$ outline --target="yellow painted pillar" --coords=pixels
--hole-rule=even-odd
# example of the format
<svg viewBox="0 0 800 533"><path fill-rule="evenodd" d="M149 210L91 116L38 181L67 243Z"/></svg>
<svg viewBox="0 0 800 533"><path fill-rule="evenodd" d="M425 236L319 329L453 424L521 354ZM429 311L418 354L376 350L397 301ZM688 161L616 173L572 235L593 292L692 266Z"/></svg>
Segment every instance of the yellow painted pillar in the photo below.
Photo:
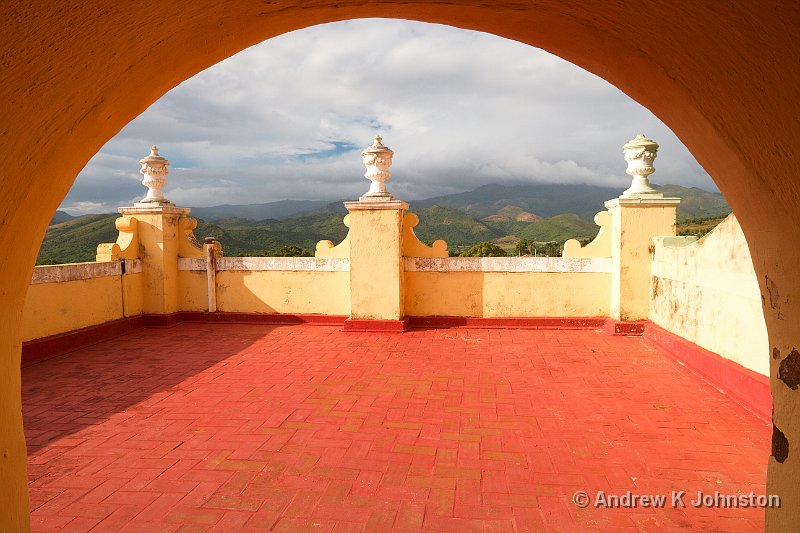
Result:
<svg viewBox="0 0 800 533"><path fill-rule="evenodd" d="M680 201L676 198L619 198L605 202L605 206L611 213L612 268L610 313L612 319L625 321L646 320L649 314L651 265L650 239L655 236L675 236L676 220L676 208Z"/></svg>
<svg viewBox="0 0 800 533"><path fill-rule="evenodd" d="M766 508L766 532L796 531L800 517L800 432L800 382L798 378L800 365L800 282L798 282L797 269L800 264L800 225L789 230L781 228L780 232L771 227L757 228L757 232L753 238L748 239L756 271L765 273L759 277L762 298L762 305L769 332L771 389L773 397L772 434L771 451L768 461L766 495L780 495L780 506ZM765 259L772 250L781 250L780 260L772 262Z"/></svg>
<svg viewBox="0 0 800 533"><path fill-rule="evenodd" d="M676 211L680 198L666 198L651 187L648 177L656 171L653 165L659 147L657 143L640 134L623 146L624 157L628 165L626 172L632 177L632 184L620 197L605 202L605 206L611 213L612 268L610 314L612 319L627 321L646 320L649 315L651 265L651 238L655 236L674 236L676 231Z"/></svg>
<svg viewBox="0 0 800 533"><path fill-rule="evenodd" d="M388 170L392 163L393 151L383 145L380 136L376 136L373 144L362 152L362 160L367 169L365 177L371 181L370 189L357 201L344 203L348 210L351 306L350 319L345 322L345 331L403 331L408 323L404 320L403 297L403 277L402 231L403 219L409 204L397 200L388 192L384 182L392 176Z"/></svg>
<svg viewBox="0 0 800 533"><path fill-rule="evenodd" d="M180 311L178 267L180 227L179 226L181 219L187 216L190 210L168 205L157 205L137 204L133 207L123 207L118 210L124 216L131 216L137 218L137 229L142 266L143 284L143 313L148 314L168 314Z"/></svg>
<svg viewBox="0 0 800 533"><path fill-rule="evenodd" d="M27 479L27 451L23 425L21 398L21 375L20 371L22 315L27 286L31 276L35 254L13 256L17 248L9 246L0 251L0 264L9 269L7 278L13 280L0 289L3 306L0 327L0 369L3 379L0 389L0 531L25 532L30 531L29 506Z"/></svg>
<svg viewBox="0 0 800 533"><path fill-rule="evenodd" d="M362 201L345 203L349 213L351 316L345 328L349 330L401 330L405 328L402 289L403 278L402 245L402 219L409 206L406 202L394 201Z"/></svg>

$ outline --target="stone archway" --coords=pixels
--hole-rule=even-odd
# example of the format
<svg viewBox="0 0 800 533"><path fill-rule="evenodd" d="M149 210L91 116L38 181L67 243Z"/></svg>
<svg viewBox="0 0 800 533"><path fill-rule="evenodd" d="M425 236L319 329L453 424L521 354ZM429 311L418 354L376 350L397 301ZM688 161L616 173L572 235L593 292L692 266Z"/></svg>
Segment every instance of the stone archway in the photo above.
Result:
<svg viewBox="0 0 800 533"><path fill-rule="evenodd" d="M772 354L775 435L767 491L781 495L783 506L768 515L768 527L775 531L788 531L800 516L800 494L795 481L800 473L800 423L795 412L800 406L795 378L800 340L800 285L796 273L800 260L800 193L793 170L800 155L798 109L800 98L800 6L795 2L777 0L765 7L750 3L715 5L679 0L626 8L624 4L590 0L573 3L502 0L418 1L290 0L283 2L240 0L228 5L210 0L151 0L125 6L90 0L69 8L56 9L50 1L6 2L0 9L8 29L0 39L0 60L3 76L0 86L0 151L3 155L3 195L0 204L0 296L0 371L5 378L0 391L0 517L5 530L25 530L28 519L25 446L22 431L19 364L21 310L37 251L48 222L80 169L108 139L169 89L203 69L251 45L281 33L321 23L364 17L406 18L484 31L541 47L606 79L648 108L673 129L717 183L738 216L747 238L761 285Z"/></svg>

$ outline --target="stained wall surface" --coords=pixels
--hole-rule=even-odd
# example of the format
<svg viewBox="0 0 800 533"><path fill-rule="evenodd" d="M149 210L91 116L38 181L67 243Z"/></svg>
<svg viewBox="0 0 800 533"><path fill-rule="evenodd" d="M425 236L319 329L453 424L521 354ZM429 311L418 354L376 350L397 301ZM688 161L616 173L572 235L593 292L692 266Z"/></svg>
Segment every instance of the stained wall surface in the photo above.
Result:
<svg viewBox="0 0 800 533"><path fill-rule="evenodd" d="M407 258L405 262L404 305L407 316L508 317L588 317L607 316L609 312L611 277L611 259L522 258L504 257L500 258L458 258L424 259Z"/></svg>
<svg viewBox="0 0 800 533"><path fill-rule="evenodd" d="M138 261L129 261L131 273L123 275L120 263L83 263L37 267L27 294L23 311L23 329L22 340L26 341L64 333L117 320L142 313L142 295L141 268Z"/></svg>
<svg viewBox="0 0 800 533"><path fill-rule="evenodd" d="M267 271L246 272L242 271L225 271L218 273L217 305L219 311L228 312L349 315L350 309L349 272L313 272Z"/></svg>
<svg viewBox="0 0 800 533"><path fill-rule="evenodd" d="M117 276L106 276L91 279L35 285L30 287L23 312L23 341L59 334L123 318L121 294L121 278Z"/></svg>
<svg viewBox="0 0 800 533"><path fill-rule="evenodd" d="M310 258L230 257L220 259L216 276L216 290L217 310L221 312L304 314L350 315L350 293L349 262L347 258ZM181 259L179 270L179 278L182 298L181 311L208 311L208 283L204 260Z"/></svg>
<svg viewBox="0 0 800 533"><path fill-rule="evenodd" d="M769 344L761 301L761 295L749 250L740 226L734 215L731 215L711 232L698 241L691 237L662 237L654 240L650 300L650 319L661 327L726 358L764 375L769 375Z"/></svg>

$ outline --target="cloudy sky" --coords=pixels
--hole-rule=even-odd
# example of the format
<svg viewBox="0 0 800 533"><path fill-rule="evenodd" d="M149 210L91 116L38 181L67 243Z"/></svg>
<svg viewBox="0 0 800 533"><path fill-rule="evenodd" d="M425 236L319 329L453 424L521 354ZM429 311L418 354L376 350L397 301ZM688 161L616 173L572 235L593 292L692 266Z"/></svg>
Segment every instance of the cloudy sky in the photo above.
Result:
<svg viewBox="0 0 800 533"><path fill-rule="evenodd" d="M81 172L61 208L73 214L109 212L144 196L138 162L155 142L172 164L165 195L180 206L259 203L285 199L355 199L369 188L359 154L378 132L395 152L389 190L406 201L468 190L487 183L551 182L595 184L625 188L630 184L620 147L641 131L661 144L653 182L718 189L673 133L648 111L603 80L541 50L491 35L417 22L372 19L329 24L286 34L259 44L191 78L160 99L109 141Z"/></svg>

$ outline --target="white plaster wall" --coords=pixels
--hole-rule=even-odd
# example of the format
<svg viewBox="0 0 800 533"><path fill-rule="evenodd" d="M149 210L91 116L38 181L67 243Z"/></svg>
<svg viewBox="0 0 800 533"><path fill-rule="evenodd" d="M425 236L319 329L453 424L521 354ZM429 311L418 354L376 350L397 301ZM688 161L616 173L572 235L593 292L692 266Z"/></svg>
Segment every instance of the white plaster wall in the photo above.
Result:
<svg viewBox="0 0 800 533"><path fill-rule="evenodd" d="M692 237L654 237L654 253L651 272L650 321L700 346L764 375L769 375L768 338L762 309L761 296L749 249L735 215L730 215L714 230L699 240Z"/></svg>

